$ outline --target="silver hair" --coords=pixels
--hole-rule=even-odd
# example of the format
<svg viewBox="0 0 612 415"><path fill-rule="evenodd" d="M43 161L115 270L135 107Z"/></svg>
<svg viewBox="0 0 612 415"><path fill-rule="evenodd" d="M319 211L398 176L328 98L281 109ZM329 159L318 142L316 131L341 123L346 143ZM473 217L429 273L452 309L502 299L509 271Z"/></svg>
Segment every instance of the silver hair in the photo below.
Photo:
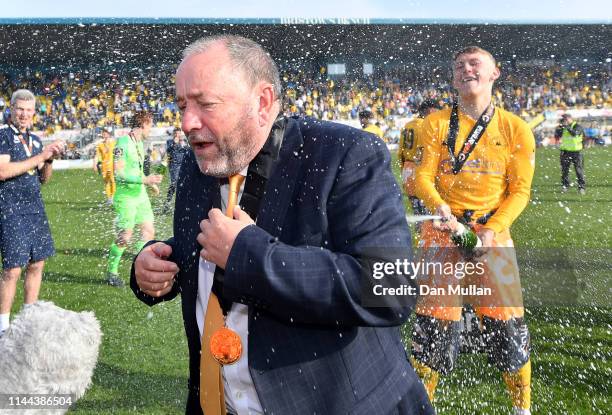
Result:
<svg viewBox="0 0 612 415"><path fill-rule="evenodd" d="M19 89L15 91L14 91L11 97L10 103L12 107L18 100L31 101L35 101L36 99L35 95L29 90L25 89Z"/></svg>
<svg viewBox="0 0 612 415"><path fill-rule="evenodd" d="M274 61L261 45L250 39L235 35L214 35L212 36L204 37L197 40L186 47L183 52L183 60L193 55L203 53L207 51L209 47L216 43L221 42L227 48L230 58L233 62L245 75L251 86L262 80L272 84L276 100L280 100L282 90L278 67Z"/></svg>

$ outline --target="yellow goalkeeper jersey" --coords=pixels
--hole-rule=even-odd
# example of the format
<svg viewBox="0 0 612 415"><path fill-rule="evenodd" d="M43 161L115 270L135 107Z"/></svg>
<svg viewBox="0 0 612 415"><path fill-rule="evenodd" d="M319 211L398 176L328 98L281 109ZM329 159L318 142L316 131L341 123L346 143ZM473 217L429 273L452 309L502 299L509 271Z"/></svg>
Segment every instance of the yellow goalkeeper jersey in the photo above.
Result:
<svg viewBox="0 0 612 415"><path fill-rule="evenodd" d="M97 159L101 164L101 169L103 173L113 173L113 152L115 144L115 140L110 140L106 143L102 142L96 146L96 153Z"/></svg>
<svg viewBox="0 0 612 415"><path fill-rule="evenodd" d="M423 157L418 163L416 175L416 193L432 211L442 204L448 204L455 216L461 216L465 210L474 210L474 219L492 211L496 211L485 226L498 233L509 228L528 203L535 164L535 142L533 134L525 122L517 116L496 106L494 115L477 145L457 175L452 173L452 164L446 142L451 109L445 109L432 114L425 118L422 128L419 146L423 152ZM477 121L459 111L459 129L455 145L456 156Z"/></svg>
<svg viewBox="0 0 612 415"><path fill-rule="evenodd" d="M381 128L374 124L370 124L364 128L363 129L363 130L371 133L382 139L383 137L383 132Z"/></svg>
<svg viewBox="0 0 612 415"><path fill-rule="evenodd" d="M405 124L404 128L401 130L398 151L398 159L401 166L407 161L416 161L415 156L419 145L418 142L420 133L420 129L423 123L423 118L417 117Z"/></svg>

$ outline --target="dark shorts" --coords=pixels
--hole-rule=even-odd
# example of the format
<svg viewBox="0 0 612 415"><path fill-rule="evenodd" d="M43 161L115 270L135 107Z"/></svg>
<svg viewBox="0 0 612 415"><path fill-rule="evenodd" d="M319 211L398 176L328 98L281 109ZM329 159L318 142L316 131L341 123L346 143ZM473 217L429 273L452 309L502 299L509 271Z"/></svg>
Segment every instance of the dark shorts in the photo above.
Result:
<svg viewBox="0 0 612 415"><path fill-rule="evenodd" d="M460 349L461 325L460 321L440 320L434 317L426 316L417 313L413 333L412 355L416 360L445 375L450 373L454 368ZM482 316L482 329L475 327L482 342L482 347L477 350L488 353L489 362L503 372L515 372L527 363L530 357L530 336L524 318L514 318L504 321Z"/></svg>
<svg viewBox="0 0 612 415"><path fill-rule="evenodd" d="M4 216L0 216L0 254L2 257L2 265L3 269L7 269L26 266L29 262L37 262L55 254L54 245L46 215L42 214L16 214Z"/></svg>

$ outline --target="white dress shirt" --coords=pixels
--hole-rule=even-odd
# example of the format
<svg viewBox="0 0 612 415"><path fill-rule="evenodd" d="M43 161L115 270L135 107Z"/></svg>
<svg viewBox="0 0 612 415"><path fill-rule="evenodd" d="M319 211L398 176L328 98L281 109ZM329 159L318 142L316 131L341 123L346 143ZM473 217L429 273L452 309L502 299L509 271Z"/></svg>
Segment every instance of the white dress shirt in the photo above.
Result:
<svg viewBox="0 0 612 415"><path fill-rule="evenodd" d="M228 411L237 415L263 414L263 410L256 391L248 366L248 306L238 303L233 303L231 308L226 317L226 326L236 332L240 337L242 344L242 355L238 361L233 364L222 366L221 371L224 383L225 400ZM202 336L205 314L214 279L214 274L216 266L200 257L199 261L198 282L198 293L196 303L196 318L200 334ZM229 192L229 185L221 185L221 210L225 213ZM244 186L243 181L238 197L238 202L242 195ZM246 168L241 174L246 175Z"/></svg>

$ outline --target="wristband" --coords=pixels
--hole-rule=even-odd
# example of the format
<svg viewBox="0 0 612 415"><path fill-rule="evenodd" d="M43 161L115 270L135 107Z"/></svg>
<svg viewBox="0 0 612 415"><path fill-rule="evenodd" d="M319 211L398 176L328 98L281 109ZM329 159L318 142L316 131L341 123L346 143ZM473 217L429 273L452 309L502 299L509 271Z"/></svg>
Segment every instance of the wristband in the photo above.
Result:
<svg viewBox="0 0 612 415"><path fill-rule="evenodd" d="M44 163L48 164L52 164L53 163L53 159L48 159L47 161L46 159Z"/></svg>

